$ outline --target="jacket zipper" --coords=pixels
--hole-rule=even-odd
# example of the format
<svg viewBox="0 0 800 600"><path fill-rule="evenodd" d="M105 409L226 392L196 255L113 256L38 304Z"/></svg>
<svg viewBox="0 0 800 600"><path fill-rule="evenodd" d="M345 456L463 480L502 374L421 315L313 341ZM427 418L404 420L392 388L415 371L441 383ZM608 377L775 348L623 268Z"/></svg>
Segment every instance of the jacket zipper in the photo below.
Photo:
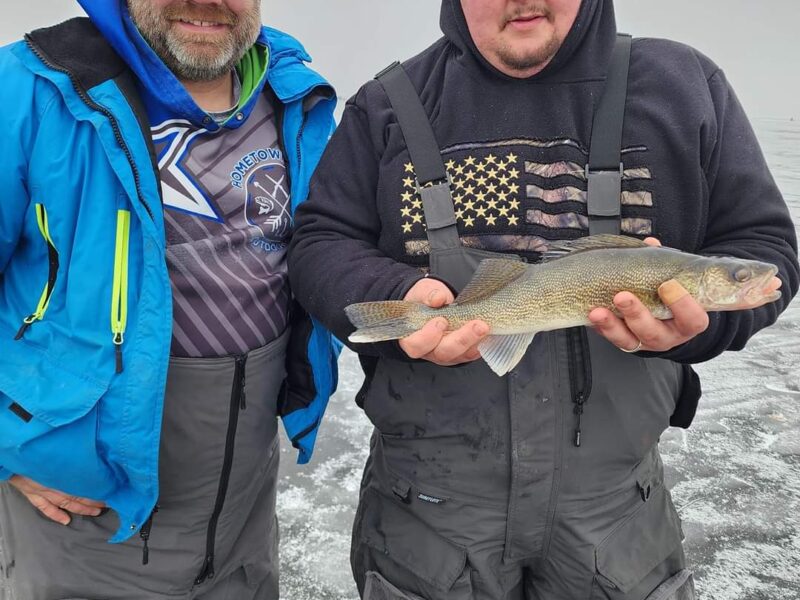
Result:
<svg viewBox="0 0 800 600"><path fill-rule="evenodd" d="M142 555L142 564L146 566L149 562L149 544L148 546L154 516L158 511L158 505L155 505L148 519L141 528L139 535L143 542Z"/></svg>
<svg viewBox="0 0 800 600"><path fill-rule="evenodd" d="M570 379L572 398L574 405L573 413L575 414L576 420L573 443L576 447L580 447L582 442L582 418L586 403L591 393L592 384L591 361L586 330L582 327L569 329L567 333Z"/></svg>
<svg viewBox="0 0 800 600"><path fill-rule="evenodd" d="M226 439L223 463L215 505L207 529L206 552L203 564L195 580L195 585L199 585L208 579L213 578L215 574L214 565L215 539L217 524L223 508L232 466L235 439L238 423L239 413L242 408L244 394L246 355L236 357L229 413L229 420Z"/></svg>
<svg viewBox="0 0 800 600"><path fill-rule="evenodd" d="M119 209L117 215L117 223L112 294L111 313L111 326L115 351L116 373L123 373L122 348L127 321L128 275L129 242L130 224L130 211Z"/></svg>
<svg viewBox="0 0 800 600"><path fill-rule="evenodd" d="M302 149L301 149L304 130L306 126L308 118L308 113L304 112L302 121L300 127L298 131L296 142L296 149L298 170L298 174L302 164Z"/></svg>
<svg viewBox="0 0 800 600"><path fill-rule="evenodd" d="M48 308L57 279L59 264L59 255L50 235L47 214L46 210L43 204L35 204L38 228L47 245L48 253L48 278L36 308L34 312L25 318L14 339L19 340L23 337L28 328L36 321L42 320Z"/></svg>
<svg viewBox="0 0 800 600"><path fill-rule="evenodd" d="M35 43L30 36L26 34L25 39L32 52L49 68L68 76L76 93L88 107L104 115L109 121L116 140L126 157L131 168L138 198L153 222L155 222L154 215L142 192L139 172L129 148L123 137L117 120L111 111L91 99L88 94L70 71L50 60Z"/></svg>

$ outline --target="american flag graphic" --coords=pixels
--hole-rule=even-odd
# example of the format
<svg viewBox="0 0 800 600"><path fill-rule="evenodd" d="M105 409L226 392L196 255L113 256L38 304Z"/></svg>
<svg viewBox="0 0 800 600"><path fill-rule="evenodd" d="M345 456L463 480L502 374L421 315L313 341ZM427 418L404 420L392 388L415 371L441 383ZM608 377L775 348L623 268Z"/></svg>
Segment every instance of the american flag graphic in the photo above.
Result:
<svg viewBox="0 0 800 600"><path fill-rule="evenodd" d="M588 219L586 209L587 181L585 164L563 160L525 160L517 153L500 148L476 149L457 160L453 158L444 163L452 183L451 188L458 228L464 245L494 251L529 251L540 252L546 249L549 241L565 238L565 230L588 231ZM623 207L622 230L624 234L643 236L652 234L652 219L645 214L653 209L653 194L645 188L653 175L648 167L624 168L621 202ZM405 248L408 255L429 254L422 201L419 194L413 165L406 162L400 201L400 225L406 239Z"/></svg>

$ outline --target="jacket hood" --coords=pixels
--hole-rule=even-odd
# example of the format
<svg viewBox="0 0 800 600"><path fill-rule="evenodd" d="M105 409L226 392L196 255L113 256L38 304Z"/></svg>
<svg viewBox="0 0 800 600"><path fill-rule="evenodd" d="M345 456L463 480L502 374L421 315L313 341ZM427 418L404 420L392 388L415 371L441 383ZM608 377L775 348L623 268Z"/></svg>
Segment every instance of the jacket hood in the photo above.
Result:
<svg viewBox="0 0 800 600"><path fill-rule="evenodd" d="M616 24L612 0L583 0L580 7L576 20L561 47L549 64L542 71L527 79L532 81L561 80L603 76L616 34ZM460 61L469 68L478 69L494 77L514 81L520 80L504 74L491 65L477 48L470 34L461 5L461 0L442 0L440 23L442 31L447 39L456 49Z"/></svg>
<svg viewBox="0 0 800 600"><path fill-rule="evenodd" d="M158 121L164 118L184 118L212 130L217 128L215 123L208 124L207 113L196 104L185 88L149 45L137 29L129 13L126 0L77 0L91 20L114 49L130 67L137 77L152 120ZM239 108L247 116L255 104L256 97L268 79L279 99L285 103L305 96L317 85L327 85L325 81L302 64L311 60L301 44L290 36L271 28L263 27L255 44L261 47L269 65L264 64L249 92L247 102ZM241 125L241 121L232 118L226 126L232 128Z"/></svg>

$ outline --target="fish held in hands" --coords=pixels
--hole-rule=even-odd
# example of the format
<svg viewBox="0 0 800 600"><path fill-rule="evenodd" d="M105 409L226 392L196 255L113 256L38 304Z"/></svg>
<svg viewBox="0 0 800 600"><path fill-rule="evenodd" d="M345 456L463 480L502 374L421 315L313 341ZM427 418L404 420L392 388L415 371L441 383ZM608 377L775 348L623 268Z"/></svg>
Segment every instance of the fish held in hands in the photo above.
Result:
<svg viewBox="0 0 800 600"><path fill-rule="evenodd" d="M536 265L503 258L483 260L468 285L449 306L434 309L418 303L402 301L368 302L349 305L344 311L357 330L348 337L353 343L371 343L402 338L420 330L431 318L444 317L451 332L472 320L484 320L490 327L490 334L478 346L482 358L501 377L516 366L537 332L588 325L588 315L594 308L605 307L619 315L613 303L614 296L622 291L632 292L659 320L672 318L671 310L660 300L658 286L669 280L676 279L706 311L728 311L752 308L777 300L781 294L769 286L778 269L772 264L738 258L694 255L669 248L650 246L635 238L603 234L557 244Z"/></svg>

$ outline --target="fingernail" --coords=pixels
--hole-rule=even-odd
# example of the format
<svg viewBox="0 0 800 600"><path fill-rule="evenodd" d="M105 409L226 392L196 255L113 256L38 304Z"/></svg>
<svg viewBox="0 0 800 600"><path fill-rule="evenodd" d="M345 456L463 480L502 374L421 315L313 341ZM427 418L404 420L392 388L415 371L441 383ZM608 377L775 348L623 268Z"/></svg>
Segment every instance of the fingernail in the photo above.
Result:
<svg viewBox="0 0 800 600"><path fill-rule="evenodd" d="M438 295L438 290L434 290L429 293L428 300L429 304L433 304L436 299Z"/></svg>
<svg viewBox="0 0 800 600"><path fill-rule="evenodd" d="M626 298L622 300L615 303L619 308L623 309L627 309L633 306L633 300L629 298Z"/></svg>
<svg viewBox="0 0 800 600"><path fill-rule="evenodd" d="M681 284L674 280L669 280L661 285L659 288L659 294L663 302L668 306L673 304L685 297L688 293Z"/></svg>
<svg viewBox="0 0 800 600"><path fill-rule="evenodd" d="M436 322L436 328L441 331L445 331L447 328L448 324L446 320L444 319L437 319Z"/></svg>

